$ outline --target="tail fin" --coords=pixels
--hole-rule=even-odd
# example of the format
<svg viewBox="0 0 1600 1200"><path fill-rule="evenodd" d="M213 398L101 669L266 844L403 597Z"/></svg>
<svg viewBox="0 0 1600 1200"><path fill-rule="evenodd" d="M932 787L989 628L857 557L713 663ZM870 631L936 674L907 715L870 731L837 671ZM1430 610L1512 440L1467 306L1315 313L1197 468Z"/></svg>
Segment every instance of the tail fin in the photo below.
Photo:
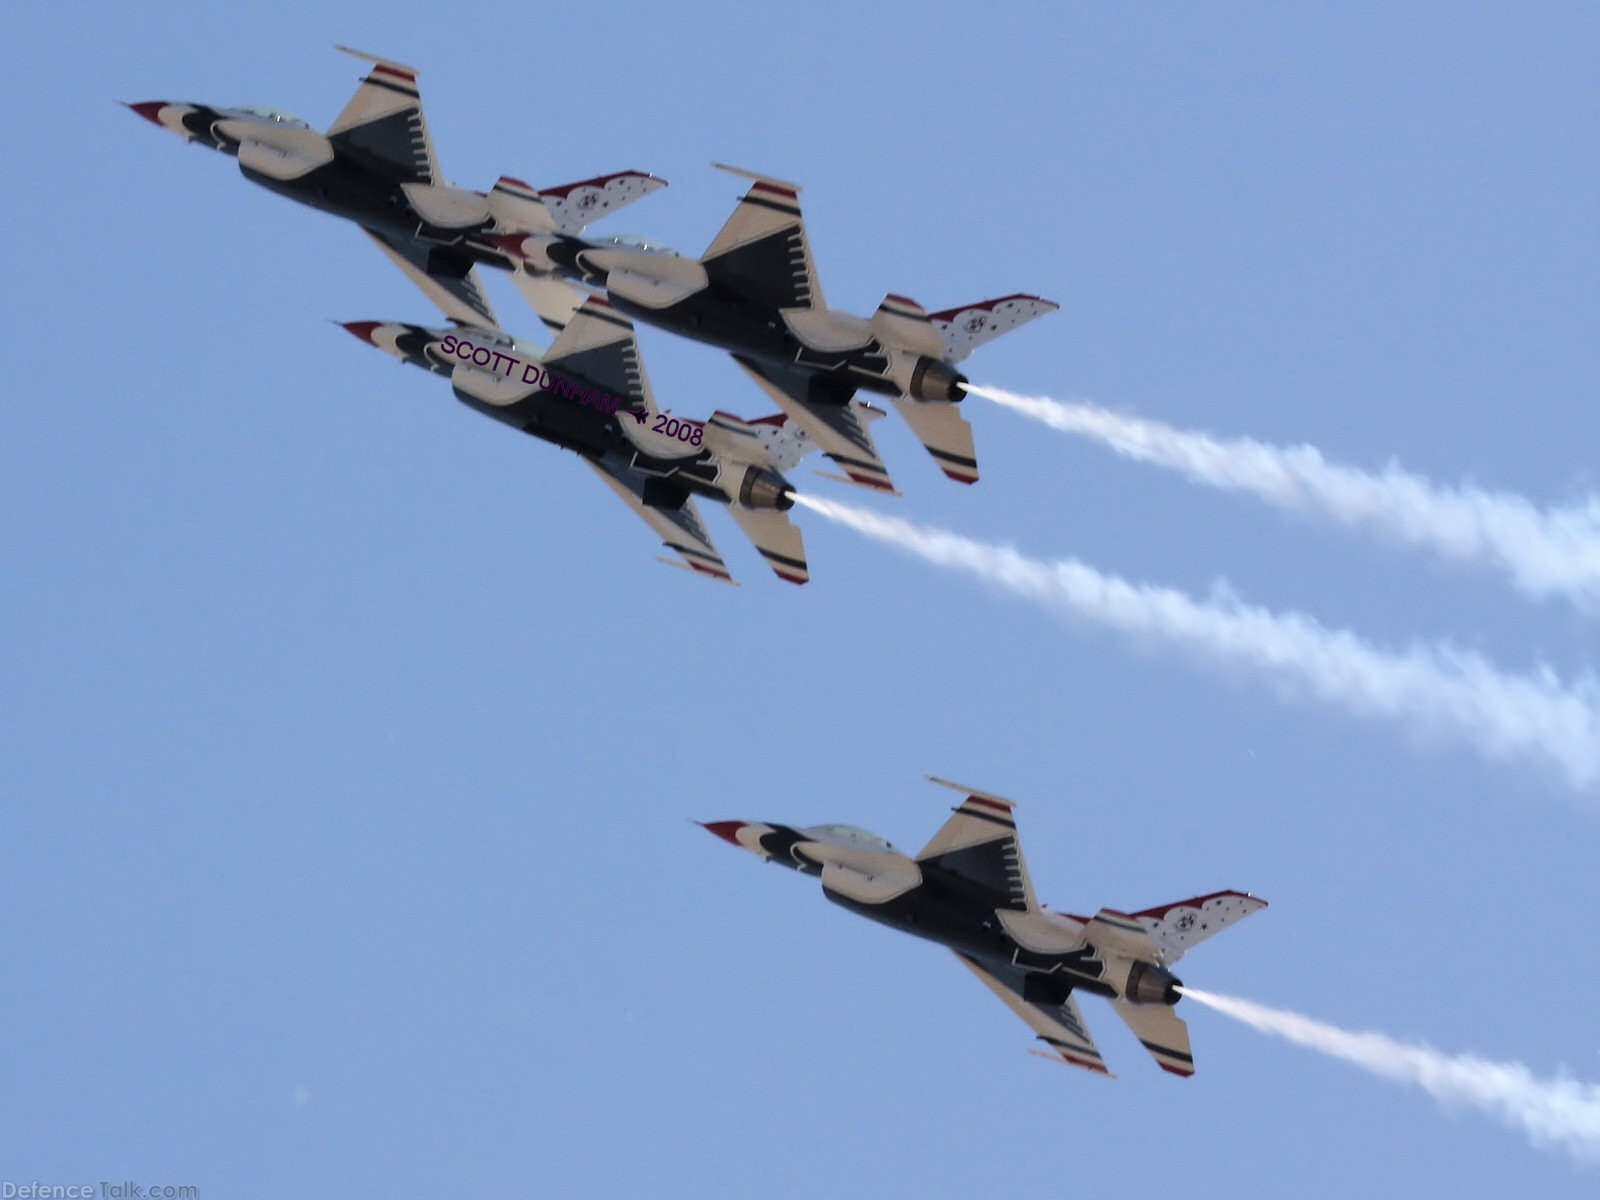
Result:
<svg viewBox="0 0 1600 1200"><path fill-rule="evenodd" d="M976 347L1016 328L1037 317L1057 310L1060 306L1051 301L1027 294L1015 294L1010 296L970 304L930 314L929 318L942 343L942 351L939 355L947 363L957 363L967 358Z"/></svg>
<svg viewBox="0 0 1600 1200"><path fill-rule="evenodd" d="M538 195L549 210L559 231L567 233L579 233L590 223L655 191L668 186L666 181L644 172L629 170L541 189Z"/></svg>
<svg viewBox="0 0 1600 1200"><path fill-rule="evenodd" d="M792 469L807 455L818 447L787 414L781 412L747 421L718 409L707 422L706 439L724 438L727 446L717 448L728 457L769 467L779 472L786 472Z"/></svg>
<svg viewBox="0 0 1600 1200"><path fill-rule="evenodd" d="M1145 910L1131 915L1136 922L1145 928L1158 949L1160 962L1165 966L1178 961L1189 948L1267 906L1267 902L1242 892L1228 890L1191 898Z"/></svg>
<svg viewBox="0 0 1600 1200"><path fill-rule="evenodd" d="M590 223L667 185L665 181L643 172L629 170L538 190L518 179L502 175L488 195L489 209L502 233L556 232L578 234Z"/></svg>

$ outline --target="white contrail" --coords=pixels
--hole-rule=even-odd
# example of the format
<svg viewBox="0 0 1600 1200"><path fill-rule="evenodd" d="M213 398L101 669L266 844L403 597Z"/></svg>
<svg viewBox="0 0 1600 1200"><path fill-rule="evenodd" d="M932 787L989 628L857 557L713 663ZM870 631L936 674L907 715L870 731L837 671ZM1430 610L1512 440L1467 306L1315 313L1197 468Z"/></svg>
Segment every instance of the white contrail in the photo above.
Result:
<svg viewBox="0 0 1600 1200"><path fill-rule="evenodd" d="M1451 1056L1422 1044L1400 1042L1378 1033L1346 1031L1302 1015L1235 998L1184 987L1181 993L1261 1030L1352 1063L1397 1082L1417 1085L1445 1104L1473 1106L1524 1132L1536 1147L1559 1147L1580 1162L1600 1162L1600 1086L1566 1078L1540 1079L1521 1064L1496 1062L1469 1055Z"/></svg>
<svg viewBox="0 0 1600 1200"><path fill-rule="evenodd" d="M941 566L962 570L1032 600L1054 613L1083 617L1130 633L1153 636L1221 661L1244 663L1357 714L1397 718L1422 729L1448 731L1466 738L1480 753L1495 759L1523 758L1555 765L1574 788L1587 789L1600 782L1600 680L1587 675L1567 685L1546 667L1531 675L1506 674L1478 654L1445 645L1415 644L1403 652L1387 652L1346 631L1330 630L1302 613L1281 614L1245 604L1222 589L1204 603L1178 590L1131 583L1073 560L1039 561L1012 550L814 496L796 495L796 501L837 522Z"/></svg>
<svg viewBox="0 0 1600 1200"><path fill-rule="evenodd" d="M1282 508L1316 510L1350 525L1375 527L1402 541L1434 550L1445 558L1489 564L1507 572L1521 591L1534 598L1565 597L1591 613L1600 613L1600 497L1567 508L1541 509L1519 495L1470 487L1442 487L1393 463L1377 474L1330 463L1312 446L1281 447L1249 439L1221 440L1154 421L1122 415L1092 404L1018 395L998 388L970 386L965 389L1060 430L1097 439L1125 456L1176 470L1190 479L1222 489L1246 491Z"/></svg>

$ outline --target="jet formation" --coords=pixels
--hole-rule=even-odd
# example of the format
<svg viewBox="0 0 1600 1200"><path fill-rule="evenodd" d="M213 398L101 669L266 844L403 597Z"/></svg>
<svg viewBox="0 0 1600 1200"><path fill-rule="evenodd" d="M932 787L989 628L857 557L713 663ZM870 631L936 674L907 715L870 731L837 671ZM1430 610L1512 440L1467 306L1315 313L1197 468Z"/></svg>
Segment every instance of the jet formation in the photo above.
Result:
<svg viewBox="0 0 1600 1200"><path fill-rule="evenodd" d="M735 846L803 874L819 877L824 897L866 918L944 946L1033 1030L1049 1058L1102 1075L1110 1075L1074 997L1074 992L1104 997L1163 1070L1187 1078L1195 1069L1186 1022L1175 1012L1183 983L1169 970L1191 947L1267 906L1265 901L1238 891L1220 891L1130 913L1104 907L1092 916L1062 914L1038 903L1016 831L1011 801L930 776L931 781L965 794L951 817L916 856L906 855L881 837L850 825L832 824L804 827L736 820L706 822L703 827Z"/></svg>
<svg viewBox="0 0 1600 1200"><path fill-rule="evenodd" d="M277 109L152 100L127 106L155 125L234 158L244 177L284 197L356 223L453 324L468 346L539 356L504 330L478 279L479 266L505 270L556 339L549 353L576 381L623 396L634 421L535 386L512 398L511 381L442 354L442 331L403 322L348 322L344 326L405 361L451 377L455 394L468 406L585 458L688 568L711 578L732 581L695 508L696 495L722 501L780 578L800 584L809 578L801 532L784 515L795 491L782 474L814 447L840 467L844 482L898 495L869 427L886 412L856 394L887 397L949 478L970 484L980 477L971 429L959 409L966 380L956 367L979 345L1059 306L1022 293L930 313L915 301L892 293L865 319L825 304L793 183L744 171L752 185L701 259L690 259L645 239L589 235L590 223L667 185L655 175L630 169L540 189L507 175L483 192L452 185L441 176L413 67L340 46L372 66L326 132ZM728 352L780 411L749 421L719 410L706 419L671 418L681 438L668 447L640 362L630 318ZM604 363L574 363L575 347L598 349Z"/></svg>
<svg viewBox="0 0 1600 1200"><path fill-rule="evenodd" d="M451 185L440 174L413 67L339 47L371 64L355 94L324 133L279 110L155 100L128 106L155 125L234 158L245 178L287 198L356 223L443 314L449 325L377 320L342 322L348 333L407 365L449 380L454 398L473 411L579 456L691 572L728 583L733 578L704 525L697 501L721 503L780 579L802 585L811 577L802 534L790 517L797 492L788 475L813 449L831 458L847 483L898 495L869 427L887 413L857 394L887 398L948 478L969 484L980 478L972 431L959 407L968 381L957 367L979 346L1059 307L1023 292L933 312L906 296L891 293L869 317L826 305L794 183L717 164L751 183L703 255L692 259L646 239L590 234L589 224L667 185L654 175L631 169L541 189L504 175L486 192ZM1266 905L1245 893L1225 890L1133 913L1104 908L1090 918L1055 912L1037 903L1008 801L937 779L965 795L949 821L915 857L853 826L714 821L705 828L740 848L820 880L825 897L855 912L944 946L1031 1027L1056 1061L1109 1075L1075 1000L1077 992L1105 997L1163 1069L1185 1077L1195 1071L1186 1024L1175 1012L1182 985L1169 968L1193 945ZM719 409L703 419L659 408L641 359L634 320L728 353L780 411L750 420ZM478 267L505 270L555 340L543 351L506 332L482 288Z"/></svg>

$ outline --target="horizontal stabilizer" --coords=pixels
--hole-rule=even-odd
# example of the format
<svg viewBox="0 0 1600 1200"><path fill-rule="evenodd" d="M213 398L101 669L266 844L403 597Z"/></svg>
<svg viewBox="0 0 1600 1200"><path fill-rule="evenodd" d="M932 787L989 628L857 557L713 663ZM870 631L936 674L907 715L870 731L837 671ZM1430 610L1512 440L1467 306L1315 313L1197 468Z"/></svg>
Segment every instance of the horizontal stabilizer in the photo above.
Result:
<svg viewBox="0 0 1600 1200"><path fill-rule="evenodd" d="M904 396L894 398L895 407L947 477L957 482L968 484L975 483L979 477L972 429L957 404L946 401L931 400L926 401Z"/></svg>
<svg viewBox="0 0 1600 1200"><path fill-rule="evenodd" d="M487 196L487 205L499 232L505 234L518 233L549 232L555 230L555 218L536 190L523 181L507 176L501 176Z"/></svg>
<svg viewBox="0 0 1600 1200"><path fill-rule="evenodd" d="M869 321L874 333L883 343L939 358L944 352L944 345L926 310L914 300L890 293L883 301Z"/></svg>
<svg viewBox="0 0 1600 1200"><path fill-rule="evenodd" d="M1093 946L1104 954L1128 957L1148 961L1159 961L1159 950L1146 928L1131 915L1103 907L1084 927L1084 937Z"/></svg>
<svg viewBox="0 0 1600 1200"><path fill-rule="evenodd" d="M1186 1022L1170 1006L1134 1004L1119 999L1112 1002L1112 1007L1126 1023L1163 1070L1182 1077L1192 1076L1195 1072Z"/></svg>
<svg viewBox="0 0 1600 1200"><path fill-rule="evenodd" d="M948 363L957 363L968 357L975 348L1037 317L1057 310L1060 306L1051 301L1025 294L1017 294L932 313L930 319L942 343L942 350L936 354Z"/></svg>
<svg viewBox="0 0 1600 1200"><path fill-rule="evenodd" d="M810 580L802 532L786 513L769 509L752 509L736 503L728 505L730 514L776 574L788 583L803 584Z"/></svg>

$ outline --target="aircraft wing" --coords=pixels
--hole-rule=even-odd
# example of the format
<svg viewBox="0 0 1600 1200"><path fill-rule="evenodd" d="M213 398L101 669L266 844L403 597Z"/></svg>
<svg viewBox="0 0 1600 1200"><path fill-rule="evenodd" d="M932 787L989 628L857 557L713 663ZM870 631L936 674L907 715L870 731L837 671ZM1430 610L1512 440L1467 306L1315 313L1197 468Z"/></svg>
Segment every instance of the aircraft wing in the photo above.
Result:
<svg viewBox="0 0 1600 1200"><path fill-rule="evenodd" d="M957 958L1034 1031L1038 1039L1050 1047L1049 1052L1034 1051L1044 1056L1112 1078L1087 1028L1074 999L1069 995L1060 1003L1035 1003L1024 998L1026 974L1017 970L1005 970L999 978L967 956L957 953Z"/></svg>
<svg viewBox="0 0 1600 1200"><path fill-rule="evenodd" d="M580 289L552 275L541 275L518 269L512 275L513 282L545 326L555 334L561 333L585 299L594 293Z"/></svg>
<svg viewBox="0 0 1600 1200"><path fill-rule="evenodd" d="M566 321L543 360L545 366L579 377L612 393L626 403L625 413L634 415L636 425L642 423L646 415L657 411L651 387L640 357L634 327L603 298L587 295Z"/></svg>
<svg viewBox="0 0 1600 1200"><path fill-rule="evenodd" d="M391 238L367 227L366 232L384 252L447 317L459 323L489 329L499 328L497 319L470 259L440 247L430 247L421 243Z"/></svg>
<svg viewBox="0 0 1600 1200"><path fill-rule="evenodd" d="M782 366L734 355L736 362L825 454L843 469L850 482L885 493L898 494L879 455L867 425L880 410L852 401L853 388L835 383L830 377L792 367Z"/></svg>
<svg viewBox="0 0 1600 1200"><path fill-rule="evenodd" d="M680 556L683 565L697 573L728 583L735 582L705 529L693 497L681 492L674 494L662 488L659 480L609 455L601 461L585 460L596 472L656 533L667 547ZM674 498L680 501L675 507L670 503Z"/></svg>
<svg viewBox="0 0 1600 1200"><path fill-rule="evenodd" d="M436 157L421 106L415 69L339 45L337 49L374 64L349 102L326 132L330 141L390 167L401 182L429 185L440 182Z"/></svg>
<svg viewBox="0 0 1600 1200"><path fill-rule="evenodd" d="M1010 801L930 776L931 781L968 794L953 814L917 856L916 861L968 882L989 893L1005 895L1010 909L1032 913L1039 909L1017 836Z"/></svg>
<svg viewBox="0 0 1600 1200"><path fill-rule="evenodd" d="M825 307L799 206L797 185L716 163L717 168L754 180L751 187L700 260L709 278L734 293L761 306L776 309Z"/></svg>

